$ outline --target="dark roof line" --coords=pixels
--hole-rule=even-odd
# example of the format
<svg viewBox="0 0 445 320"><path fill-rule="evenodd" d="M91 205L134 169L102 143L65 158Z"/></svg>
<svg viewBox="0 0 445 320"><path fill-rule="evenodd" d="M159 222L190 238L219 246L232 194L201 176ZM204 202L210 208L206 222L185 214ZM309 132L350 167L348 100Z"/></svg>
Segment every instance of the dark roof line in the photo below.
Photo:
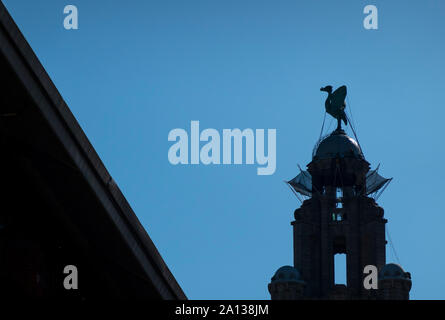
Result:
<svg viewBox="0 0 445 320"><path fill-rule="evenodd" d="M42 65L3 4L0 0L0 51L6 58L15 71L60 141L94 191L112 219L148 276L165 299L185 299L187 298L162 258L146 231L141 224L119 188L114 181L60 94Z"/></svg>

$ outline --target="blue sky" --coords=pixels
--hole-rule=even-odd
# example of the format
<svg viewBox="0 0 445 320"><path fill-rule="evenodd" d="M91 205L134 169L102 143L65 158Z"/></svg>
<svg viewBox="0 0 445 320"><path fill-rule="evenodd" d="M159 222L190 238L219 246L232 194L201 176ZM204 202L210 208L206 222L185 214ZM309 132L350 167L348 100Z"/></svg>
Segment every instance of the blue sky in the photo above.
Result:
<svg viewBox="0 0 445 320"><path fill-rule="evenodd" d="M149 234L188 297L192 299L268 299L267 284L278 267L292 263L292 233L290 222L298 202L282 181L291 178L311 160L312 148L319 135L323 117L325 95L318 90L323 85L348 85L348 98L359 140L366 158L373 168L381 163L380 173L394 179L378 202L384 207L392 240L403 267L413 275L412 299L443 299L445 259L443 247L445 240L445 182L443 129L445 80L445 3L441 1L249 1L119 1L2 0L5 4ZM272 176L257 176L256 165L172 166L166 155L172 143L167 140L168 132L176 127L190 131L190 120L199 120L201 128L214 128L221 132L226 128L277 128L277 170ZM63 29L63 7L69 4L77 5L79 12L79 30ZM376 5L379 11L379 30L363 29L363 8L369 4ZM397 262L388 245L387 260Z"/></svg>

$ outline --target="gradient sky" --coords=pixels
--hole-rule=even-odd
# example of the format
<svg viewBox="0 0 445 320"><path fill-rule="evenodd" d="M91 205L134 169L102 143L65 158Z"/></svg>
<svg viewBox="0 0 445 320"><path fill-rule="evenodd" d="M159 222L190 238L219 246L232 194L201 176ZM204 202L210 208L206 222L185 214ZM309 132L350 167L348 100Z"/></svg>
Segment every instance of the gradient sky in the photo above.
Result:
<svg viewBox="0 0 445 320"><path fill-rule="evenodd" d="M267 284L278 267L292 263L292 233L290 222L299 203L282 181L294 177L311 159L312 148L318 139L323 118L325 95L318 90L326 84L348 86L348 99L360 143L372 169L381 163L380 174L394 179L378 202L384 207L390 233L402 266L413 275L412 299L444 299L445 183L443 127L445 82L445 2L439 0L393 1L267 1L251 0L163 1L47 0L43 1L2 0L39 58L113 177L120 187L188 297L192 299L268 299ZM256 165L173 166L168 161L167 152L172 143L167 140L168 132L176 127L190 131L190 120L200 120L201 129L277 128L277 170L273 176L257 176ZM79 8L79 30L63 29L63 7L70 3ZM363 8L369 4L375 4L379 11L379 30L365 30ZM387 261L398 262L388 244Z"/></svg>

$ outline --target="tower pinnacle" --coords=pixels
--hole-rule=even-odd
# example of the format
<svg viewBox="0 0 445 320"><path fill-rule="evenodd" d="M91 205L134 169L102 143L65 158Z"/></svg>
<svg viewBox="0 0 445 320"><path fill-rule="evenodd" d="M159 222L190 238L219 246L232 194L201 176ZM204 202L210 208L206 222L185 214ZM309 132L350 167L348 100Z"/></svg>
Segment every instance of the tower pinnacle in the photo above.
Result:
<svg viewBox="0 0 445 320"><path fill-rule="evenodd" d="M346 106L345 99L347 94L347 90L346 86L342 86L333 92L332 91L333 87L329 85L320 89L320 91L324 91L328 93L328 96L325 102L325 106L326 112L336 119L337 119L338 123L337 130L341 130L341 120L343 120L344 124L348 125L347 118L345 111Z"/></svg>
<svg viewBox="0 0 445 320"><path fill-rule="evenodd" d="M314 149L312 160L307 166L307 171L303 171L293 179L287 182L292 189L303 198L301 207L295 210L293 222L294 266L280 268L269 285L269 290L273 299L409 299L409 292L411 288L411 275L396 264L386 264L386 247L384 210L376 203L374 195L385 188L391 179L384 178L377 173L378 168L370 171L370 165L366 160L357 141L348 136L341 128L341 119L347 125L344 100L346 93L346 86L341 87L332 93L332 87L328 86L320 89L329 93L325 104L327 112L338 120L338 127L330 135L318 142ZM363 284L365 275L364 267L372 264L379 270L378 289L366 289ZM336 267L334 256L338 254L346 255L346 283L336 283L335 274Z"/></svg>

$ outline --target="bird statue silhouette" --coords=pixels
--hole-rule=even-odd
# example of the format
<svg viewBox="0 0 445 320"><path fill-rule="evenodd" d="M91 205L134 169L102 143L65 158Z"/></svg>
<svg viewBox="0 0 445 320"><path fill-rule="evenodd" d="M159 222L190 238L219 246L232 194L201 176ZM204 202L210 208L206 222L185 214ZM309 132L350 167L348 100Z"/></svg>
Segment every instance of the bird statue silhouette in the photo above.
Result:
<svg viewBox="0 0 445 320"><path fill-rule="evenodd" d="M337 119L338 123L337 130L341 130L341 119L347 126L347 119L345 111L346 104L345 103L345 99L347 92L346 86L342 86L333 92L332 91L333 87L329 85L328 86L322 87L319 91L324 91L328 93L328 96L325 102L325 106L326 112L336 119Z"/></svg>

